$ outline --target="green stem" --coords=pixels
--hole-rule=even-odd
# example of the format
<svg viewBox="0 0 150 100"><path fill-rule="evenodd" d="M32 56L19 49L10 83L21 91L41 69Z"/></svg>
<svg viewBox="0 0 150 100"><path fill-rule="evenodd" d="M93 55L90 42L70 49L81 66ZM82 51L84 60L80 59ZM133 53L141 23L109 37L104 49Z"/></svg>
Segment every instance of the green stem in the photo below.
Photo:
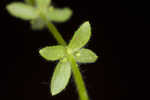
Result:
<svg viewBox="0 0 150 100"><path fill-rule="evenodd" d="M67 44L63 38L60 33L54 25L49 21L48 20L44 15L45 14L41 14L41 17L45 22L46 23L49 30L52 34L59 44L66 46Z"/></svg>
<svg viewBox="0 0 150 100"><path fill-rule="evenodd" d="M76 85L77 85L77 89L80 97L80 100L89 100L87 92L85 86L84 82L82 78L82 76L79 69L77 64L75 60L74 59L73 55L69 54L68 56L69 58L68 59L71 64L72 70ZM66 46L67 44L59 32L53 24L48 21L46 17L42 14L41 13L41 18L44 20L47 25L49 30L52 34L59 44Z"/></svg>
<svg viewBox="0 0 150 100"><path fill-rule="evenodd" d="M82 78L82 76L80 72L79 68L73 56L74 55L69 54L68 57L68 59L71 64L72 70L76 85L77 85L77 89L80 97L80 100L89 100L89 99L86 88L84 82Z"/></svg>
<svg viewBox="0 0 150 100"><path fill-rule="evenodd" d="M33 6L34 6L35 2L34 0L25 0L25 2Z"/></svg>

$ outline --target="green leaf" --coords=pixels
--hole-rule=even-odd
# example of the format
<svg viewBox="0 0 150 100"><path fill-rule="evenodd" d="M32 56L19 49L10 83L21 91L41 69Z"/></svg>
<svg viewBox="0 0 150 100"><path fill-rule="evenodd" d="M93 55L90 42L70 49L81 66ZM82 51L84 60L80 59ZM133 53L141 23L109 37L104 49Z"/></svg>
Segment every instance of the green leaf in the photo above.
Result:
<svg viewBox="0 0 150 100"><path fill-rule="evenodd" d="M48 46L44 48L40 49L40 51L39 52L42 57L49 61L54 61L59 59L63 57L65 52L65 48L63 46L59 45L55 46Z"/></svg>
<svg viewBox="0 0 150 100"><path fill-rule="evenodd" d="M43 8L44 7L45 8L49 6L51 2L51 0L36 0L36 4L38 8Z"/></svg>
<svg viewBox="0 0 150 100"><path fill-rule="evenodd" d="M25 20L29 20L34 19L38 17L38 12L37 14L36 9L29 5L27 5L23 3L17 2L13 2L15 3L12 3L8 5L7 4L7 9L10 14L18 18L24 19Z"/></svg>
<svg viewBox="0 0 150 100"><path fill-rule="evenodd" d="M51 92L53 96L58 94L59 93L63 90L64 90L67 85L69 82L69 80L71 76L71 69L70 64L67 60L67 58L66 58L62 60L57 64L57 65L53 74L51 82L51 87L50 85L51 89Z"/></svg>
<svg viewBox="0 0 150 100"><path fill-rule="evenodd" d="M83 48L81 49L76 52L75 51L74 57L75 55L75 60L80 63L93 63L97 60L98 56L92 51L88 49Z"/></svg>
<svg viewBox="0 0 150 100"><path fill-rule="evenodd" d="M63 8L59 9L61 8L56 8L50 7L49 9L49 13L48 11L47 16L50 21L59 22L64 22L68 20L70 19L68 18L70 18L72 14L72 10L69 8Z"/></svg>
<svg viewBox="0 0 150 100"><path fill-rule="evenodd" d="M73 37L69 44L68 48L73 52L81 48L89 41L91 34L91 27L88 21L84 23L83 23L77 31L75 32Z"/></svg>
<svg viewBox="0 0 150 100"><path fill-rule="evenodd" d="M41 30L45 27L45 23L44 22L41 18L37 18L37 19L31 21L31 28L34 30Z"/></svg>

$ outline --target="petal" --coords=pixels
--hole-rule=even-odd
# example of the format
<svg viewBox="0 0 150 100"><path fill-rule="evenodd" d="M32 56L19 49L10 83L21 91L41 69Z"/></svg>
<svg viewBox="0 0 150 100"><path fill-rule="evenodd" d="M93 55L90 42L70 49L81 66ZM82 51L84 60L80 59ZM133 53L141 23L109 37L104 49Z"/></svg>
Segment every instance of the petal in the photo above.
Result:
<svg viewBox="0 0 150 100"><path fill-rule="evenodd" d="M91 27L88 21L84 23L83 23L76 32L75 32L73 37L69 44L68 48L71 50L73 51L71 52L76 51L84 46L89 40L91 36Z"/></svg>
<svg viewBox="0 0 150 100"><path fill-rule="evenodd" d="M64 61L62 60L58 63L53 74L50 87L51 87L51 91L52 95L56 95L65 89L65 88L69 82L69 80L71 76L71 69L70 64L67 60L66 57Z"/></svg>
<svg viewBox="0 0 150 100"><path fill-rule="evenodd" d="M7 9L10 14L18 18L20 18L24 20L29 20L34 19L38 17L38 13L37 13L36 9L29 5L27 5L23 3L17 2L13 2L15 3L12 3L8 5L7 4Z"/></svg>
<svg viewBox="0 0 150 100"><path fill-rule="evenodd" d="M49 13L48 11L47 16L50 21L59 22L64 22L68 20L68 18L69 20L72 14L72 10L68 8L63 8L59 9L61 8L56 8L50 7L49 9Z"/></svg>
<svg viewBox="0 0 150 100"><path fill-rule="evenodd" d="M39 52L42 57L49 61L54 61L59 59L63 57L65 53L65 48L63 46L59 45L55 46L48 46L41 49L40 50Z"/></svg>
<svg viewBox="0 0 150 100"><path fill-rule="evenodd" d="M42 30L45 26L45 22L40 18L36 18L38 19L33 20L29 23L31 23L31 28L34 30Z"/></svg>
<svg viewBox="0 0 150 100"><path fill-rule="evenodd" d="M75 55L75 60L80 63L93 63L97 60L98 56L92 51L88 49L83 48L81 49L76 52L75 51L74 57Z"/></svg>

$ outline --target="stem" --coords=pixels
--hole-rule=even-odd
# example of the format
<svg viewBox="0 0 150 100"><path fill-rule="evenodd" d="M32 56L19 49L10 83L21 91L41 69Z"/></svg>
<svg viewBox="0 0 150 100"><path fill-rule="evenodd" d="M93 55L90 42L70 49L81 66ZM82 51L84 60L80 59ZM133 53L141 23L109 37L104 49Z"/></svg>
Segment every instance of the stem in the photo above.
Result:
<svg viewBox="0 0 150 100"><path fill-rule="evenodd" d="M71 66L72 70L76 85L77 85L77 89L80 97L80 100L89 100L87 92L85 86L84 82L82 78L82 76L79 69L77 64L75 60L74 59L73 55L72 54L68 54L68 59L71 64ZM49 30L52 34L59 44L66 46L67 44L59 32L53 24L49 22L45 16L43 15L45 14L41 14L41 17L45 22L46 23Z"/></svg>
<svg viewBox="0 0 150 100"><path fill-rule="evenodd" d="M44 15L45 14L41 14L41 17L45 22L46 23L49 30L52 34L59 44L66 46L67 44L63 38L60 33L54 25L49 21L48 20Z"/></svg>
<svg viewBox="0 0 150 100"><path fill-rule="evenodd" d="M26 0L26 2L33 6L35 3L35 1L33 0Z"/></svg>
<svg viewBox="0 0 150 100"><path fill-rule="evenodd" d="M72 70L76 85L77 85L77 89L80 97L80 100L89 100L89 99L86 89L84 82L82 78L82 76L80 72L79 68L73 56L74 55L69 54L68 57L68 59L71 64L71 66Z"/></svg>

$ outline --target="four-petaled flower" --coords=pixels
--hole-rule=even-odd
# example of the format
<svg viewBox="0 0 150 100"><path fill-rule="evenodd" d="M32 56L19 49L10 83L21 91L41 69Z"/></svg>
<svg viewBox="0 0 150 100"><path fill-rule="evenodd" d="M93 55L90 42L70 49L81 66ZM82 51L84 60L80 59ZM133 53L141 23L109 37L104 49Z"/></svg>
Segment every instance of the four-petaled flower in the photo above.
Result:
<svg viewBox="0 0 150 100"><path fill-rule="evenodd" d="M25 3L20 2L16 2L12 3L7 6L7 9L11 15L16 16L14 17L20 18L24 20L29 20L31 24L31 28L34 30L39 30L43 29L46 25L46 24L41 17L41 13L42 14L46 17L48 21L57 22L64 22L68 20L71 16L72 14L72 10L68 8L56 8L51 5L51 0L25 0Z"/></svg>
<svg viewBox="0 0 150 100"><path fill-rule="evenodd" d="M59 62L56 67L54 72L53 75L51 82L51 91L52 95L55 95L61 92L67 85L69 81L71 74L71 64L68 59L70 55L72 55L78 64L79 63L91 63L95 62L98 57L97 57L95 53L88 49L84 48L83 48L89 40L91 36L91 28L89 22L84 22L80 27L75 33L72 39L68 45L68 46L65 47L61 45L52 46L48 46L44 48L40 49L40 51L39 52L42 57L49 61L52 61L59 60Z"/></svg>

